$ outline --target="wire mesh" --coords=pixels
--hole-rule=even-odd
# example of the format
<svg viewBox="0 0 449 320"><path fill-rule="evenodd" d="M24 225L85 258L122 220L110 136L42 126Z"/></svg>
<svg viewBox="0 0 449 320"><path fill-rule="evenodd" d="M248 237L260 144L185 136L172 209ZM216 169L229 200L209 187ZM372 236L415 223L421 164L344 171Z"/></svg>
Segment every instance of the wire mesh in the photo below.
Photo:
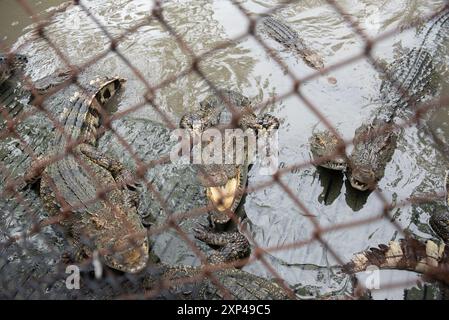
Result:
<svg viewBox="0 0 449 320"><path fill-rule="evenodd" d="M246 32L199 55L170 23L164 13L165 1L154 1L153 9L144 18L121 34L114 36L84 1L72 1L54 10L44 19L34 11L27 0L16 0L17 4L34 21L33 41L42 40L64 64L64 69L68 71L63 81L42 93L28 75L18 67L15 71L14 78L17 84L8 100L3 100L1 108L3 123L0 133L2 141L2 160L0 164L3 188L1 197L4 220L1 227L0 258L0 295L7 298L171 298L202 297L203 284L216 289L215 296L234 299L237 295L218 272L258 262L266 269L268 276L288 298L299 298L267 258L267 254L304 247L313 242L319 242L341 267L347 262L335 249L336 243L328 243L322 235L333 231L354 228L381 220L394 226L402 237L412 236L393 219L392 210L418 203L432 203L444 197L444 193L417 196L392 203L376 187L373 192L384 205L377 215L322 227L316 218L317 213L307 207L307 201L298 197L282 178L291 172L322 164L341 155L355 141L343 139L335 126L312 100L301 92L304 83L333 71L346 68L355 61L365 59L406 98L409 94L405 86L390 71L373 57L372 50L378 43L403 31L397 28L375 37L369 36L360 25L356 17L350 15L338 1L325 0L360 39L364 41L364 51L318 70L299 79L283 59L258 32L257 25L265 16L274 15L295 1L283 1L269 10L262 16L254 16L238 1L231 0L232 5L247 19L248 27ZM314 231L309 239L272 247L264 247L257 242L238 217L231 213L231 218L251 244L252 255L242 260L215 264L210 262L198 241L193 239L181 222L186 219L198 217L205 218L213 207L203 199L202 204L184 211L176 210L176 192L162 192L156 182L147 178L148 170L165 167L170 161L168 148L164 156L146 157L137 151L140 146L130 144L114 122L149 105L162 120L166 128L173 130L179 126L157 102L156 93L192 73L206 83L215 94L224 100L236 124L242 115L233 103L226 100L219 86L210 79L204 71L201 62L226 49L232 42L251 38L267 52L273 63L282 69L293 84L289 92L269 98L253 106L253 111L259 113L279 101L292 97L298 98L341 143L335 153L305 162L289 164L281 168L265 182L245 187L246 194L278 185L301 213L300 219L309 219ZM65 90L75 87L82 92L89 90L80 75L89 68L95 69L96 63L111 53L118 57L131 71L133 75L146 88L141 102L122 111L110 114L100 109L102 125L95 134L97 138L107 134L134 163L134 174L123 182L129 185L136 183L141 185L140 192L149 194L152 200L167 216L165 222L158 225L150 223L144 234L132 234L137 240L143 236L154 237L168 230L174 231L201 262L201 266L185 267L184 273L174 274L171 278L162 272L160 263L150 261L143 271L137 274L116 271L103 265L101 257L105 253L95 251L76 264L82 271L82 290L67 290L65 283L67 276L64 256L71 244L66 240L72 237L64 226L65 221L75 219L88 206L106 202L109 208L115 208L106 195L115 189L116 185L106 185L101 181L96 181L96 193L80 201L77 206L67 203L57 185L59 181L48 184L61 208L60 213L49 216L43 200L36 189L22 188L28 165L39 163L41 169L71 156L77 165L94 177L92 166L75 150L86 141L80 138L71 139L72 132L67 132L68 126L59 119L61 111L51 98L58 95L68 98ZM179 46L190 62L186 66L157 84L147 78L118 47L129 36L150 23L156 22ZM84 12L109 43L100 54L90 57L82 64L72 61L46 34L46 27L52 23L54 17L74 6ZM418 126L426 113L448 104L447 97L435 96L424 101L415 101L412 95L408 100L413 114L405 119L384 126L364 137L368 143L387 130ZM64 153L51 154L43 160L38 157L52 149L51 136L59 133L68 140ZM442 263L426 273L430 280L437 279L448 284L447 267ZM449 9L447 5L405 28L412 29L431 21ZM46 117L48 127L24 128L23 123L36 117ZM438 151L446 155L446 144L429 128L429 135ZM365 289L355 274L353 298L365 296ZM27 227L15 225L13 217L19 215L26 217ZM13 150L19 150L28 161L15 163ZM19 101L10 99L21 96L33 102L22 109ZM381 288L385 290L414 283L391 283ZM76 240L90 246L91 238L88 234L85 238ZM181 297L168 289L183 287ZM0 43L3 52L7 50L6 44ZM11 53L5 56L13 60L15 56ZM101 276L97 274L99 269L103 270ZM39 139L29 139L33 135Z"/></svg>

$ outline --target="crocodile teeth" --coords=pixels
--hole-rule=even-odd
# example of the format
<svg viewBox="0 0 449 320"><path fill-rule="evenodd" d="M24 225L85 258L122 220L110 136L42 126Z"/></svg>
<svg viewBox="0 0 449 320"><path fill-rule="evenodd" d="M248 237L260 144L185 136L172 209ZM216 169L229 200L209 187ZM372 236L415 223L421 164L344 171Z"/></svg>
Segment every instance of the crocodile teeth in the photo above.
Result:
<svg viewBox="0 0 449 320"><path fill-rule="evenodd" d="M352 186L352 187L360 191L366 191L368 189L368 185L364 183L362 183L358 181L357 180L352 178L351 180L350 178L350 182Z"/></svg>
<svg viewBox="0 0 449 320"><path fill-rule="evenodd" d="M224 211L231 208L234 202L236 196L237 190L239 183L238 178L233 178L227 181L226 185L217 187L211 187L207 188L207 196L215 206L218 211Z"/></svg>

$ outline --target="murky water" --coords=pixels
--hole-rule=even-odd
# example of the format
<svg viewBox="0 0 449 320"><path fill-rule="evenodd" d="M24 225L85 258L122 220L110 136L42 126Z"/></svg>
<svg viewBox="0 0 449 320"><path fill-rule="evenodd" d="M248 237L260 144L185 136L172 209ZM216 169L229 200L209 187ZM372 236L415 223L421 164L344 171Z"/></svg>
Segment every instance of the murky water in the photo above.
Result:
<svg viewBox="0 0 449 320"><path fill-rule="evenodd" d="M281 95L291 90L292 82L253 38L247 37L238 42L230 42L232 38L245 32L248 25L245 17L228 1L173 1L164 3L166 20L184 39L193 52L200 55L221 43L230 43L229 47L207 56L200 64L201 70L216 86L238 90L258 102L276 95ZM378 95L381 78L364 58L331 73L303 83L300 90L342 134L345 139L351 139L355 130L379 105ZM423 193L443 192L444 171L448 162L436 149L423 126L405 129L379 188L388 201L399 202ZM342 176L321 174L314 166L284 175L282 179L324 227L379 215L384 205L375 194L359 194L351 190ZM290 5L276 13L297 30L309 45L323 56L326 64L332 64L362 51L365 44L325 1L309 0ZM312 236L313 226L288 196L276 184L248 195L244 207L251 222L249 227L257 243L263 247L274 247L308 239ZM190 58L180 45L157 22L153 20L132 34L126 35L117 50L134 65L152 86L178 74L189 66ZM277 251L269 256L270 263L292 285L319 285L324 293L342 289L346 284L340 283L332 270L324 268L336 264L335 258L319 243L315 242L301 248ZM108 49L108 39L81 9L74 7L56 17L54 23L46 29L48 37L75 64L79 65ZM374 36L410 22L439 8L445 1L402 0L389 2L344 0L338 2L350 13L359 19L367 33ZM280 162L286 166L311 160L307 141L313 130L323 126L304 102L295 97L291 97L267 108L282 121L280 133ZM374 223L324 234L324 239L343 260L347 262L353 253L402 236L386 219ZM93 0L85 3L112 36L117 36L143 19L152 7L151 0ZM190 73L156 92L156 103L176 123L184 112L191 110L210 92L207 83ZM109 53L90 68L87 73L120 74L128 79L127 87L118 108L121 112L144 101L145 86L116 54ZM27 72L37 79L63 65L44 41L28 42L29 36L23 36L13 45L31 58ZM435 205L410 205L392 211L395 221L420 238L436 238L427 223ZM374 55L379 60L389 62L420 43L414 28L386 39L376 45ZM303 61L270 40L269 45L276 49L290 70L299 78L314 72ZM2 38L7 37L7 43L12 43L15 36L25 33L21 28L30 20L18 18L19 24L9 19L2 19ZM442 108L428 121L443 137L449 137L448 108ZM272 0L241 0L241 4L252 14L261 14L280 2ZM442 76L437 92L447 92L448 67L443 63L449 56L447 52L436 60ZM149 104L132 113L132 117L163 121ZM413 279L415 275L404 272L384 272L380 283ZM249 188L270 178L258 174L257 166L250 173ZM401 298L403 289L375 293L375 297ZM255 274L270 276L264 267L256 263L244 268ZM0 4L2 15L17 5L3 0ZM43 10L62 1L43 1L35 8ZM332 179L332 192L324 198L328 179ZM336 77L337 82L331 85L328 76Z"/></svg>

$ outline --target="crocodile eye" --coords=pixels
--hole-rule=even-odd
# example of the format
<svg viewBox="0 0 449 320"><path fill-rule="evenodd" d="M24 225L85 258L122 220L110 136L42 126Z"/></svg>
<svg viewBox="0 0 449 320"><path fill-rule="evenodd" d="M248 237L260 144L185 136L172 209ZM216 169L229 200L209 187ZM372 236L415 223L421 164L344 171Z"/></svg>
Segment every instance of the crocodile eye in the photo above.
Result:
<svg viewBox="0 0 449 320"><path fill-rule="evenodd" d="M111 97L111 93L108 87L103 94L103 99L105 100L110 98Z"/></svg>
<svg viewBox="0 0 449 320"><path fill-rule="evenodd" d="M315 139L316 143L322 146L324 146L324 142L322 138L318 136L316 136Z"/></svg>

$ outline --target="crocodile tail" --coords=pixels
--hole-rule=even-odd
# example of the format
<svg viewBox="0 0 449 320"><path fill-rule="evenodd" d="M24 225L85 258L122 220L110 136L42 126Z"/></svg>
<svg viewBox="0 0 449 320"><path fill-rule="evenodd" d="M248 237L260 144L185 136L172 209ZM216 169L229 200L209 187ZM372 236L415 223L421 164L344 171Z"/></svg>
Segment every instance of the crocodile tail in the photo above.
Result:
<svg viewBox="0 0 449 320"><path fill-rule="evenodd" d="M420 273L430 273L437 268L441 268L449 263L449 249L444 243L438 244L430 240L425 243L411 238L395 241L390 241L388 245L382 244L375 248L371 248L365 251L355 254L350 262L343 266L343 270L348 273L355 273L365 271L370 266L375 266L381 269L395 269L412 271Z"/></svg>

